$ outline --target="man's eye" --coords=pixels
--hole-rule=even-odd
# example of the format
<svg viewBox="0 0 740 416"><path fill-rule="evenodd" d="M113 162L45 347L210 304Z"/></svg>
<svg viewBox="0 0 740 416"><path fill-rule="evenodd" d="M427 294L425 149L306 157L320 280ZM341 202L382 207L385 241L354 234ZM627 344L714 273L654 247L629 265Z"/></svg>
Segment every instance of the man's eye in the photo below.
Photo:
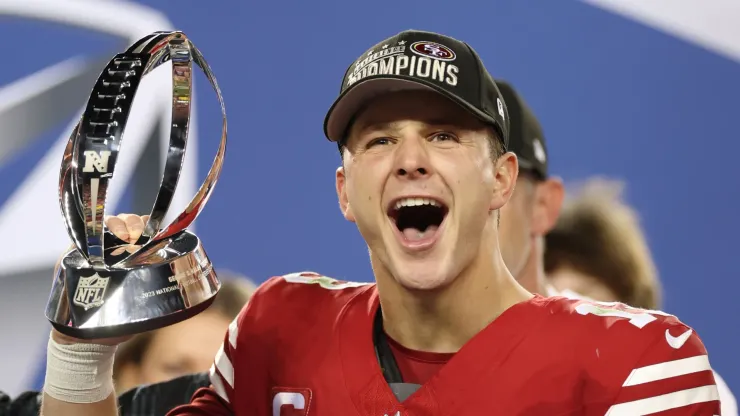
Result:
<svg viewBox="0 0 740 416"><path fill-rule="evenodd" d="M442 132L438 133L434 133L430 138L430 141L455 141L458 139L453 134Z"/></svg>
<svg viewBox="0 0 740 416"><path fill-rule="evenodd" d="M384 138L378 138L370 140L367 145L368 148L378 145L386 145L391 143L390 138L386 138L382 137Z"/></svg>

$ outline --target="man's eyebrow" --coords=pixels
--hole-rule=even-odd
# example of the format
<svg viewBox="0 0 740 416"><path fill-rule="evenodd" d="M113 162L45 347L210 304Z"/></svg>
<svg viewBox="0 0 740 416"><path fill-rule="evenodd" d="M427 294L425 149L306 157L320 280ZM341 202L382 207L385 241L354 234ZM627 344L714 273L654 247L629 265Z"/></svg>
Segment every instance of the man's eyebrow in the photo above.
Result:
<svg viewBox="0 0 740 416"><path fill-rule="evenodd" d="M454 122L448 119L444 118L434 118L430 119L424 120L425 123L430 125L437 126L451 126L462 127L459 122Z"/></svg>
<svg viewBox="0 0 740 416"><path fill-rule="evenodd" d="M369 130L398 130L394 125L396 123L388 122L377 122L372 120L360 124L358 127L358 131L363 132Z"/></svg>

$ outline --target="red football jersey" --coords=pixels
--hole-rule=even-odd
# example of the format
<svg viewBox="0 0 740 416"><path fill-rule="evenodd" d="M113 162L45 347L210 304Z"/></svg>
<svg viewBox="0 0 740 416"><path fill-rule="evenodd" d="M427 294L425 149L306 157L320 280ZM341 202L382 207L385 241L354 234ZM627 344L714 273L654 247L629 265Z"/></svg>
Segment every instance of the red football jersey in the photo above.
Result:
<svg viewBox="0 0 740 416"><path fill-rule="evenodd" d="M372 339L374 319L379 303L375 285L341 282L309 272L274 278L263 284L231 326L211 371L212 388L199 390L191 404L174 409L169 415L306 416L346 415L376 416L449 415L576 415L591 416L650 415L720 415L718 395L706 350L696 333L673 316L660 312L635 309L622 305L539 296L511 307L467 343L436 374L400 404L381 374Z"/></svg>

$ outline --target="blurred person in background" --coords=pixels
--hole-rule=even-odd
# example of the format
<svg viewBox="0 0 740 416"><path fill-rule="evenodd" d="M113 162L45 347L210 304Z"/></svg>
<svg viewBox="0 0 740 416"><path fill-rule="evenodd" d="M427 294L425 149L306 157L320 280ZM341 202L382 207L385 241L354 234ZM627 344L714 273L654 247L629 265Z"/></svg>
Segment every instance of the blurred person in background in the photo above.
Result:
<svg viewBox="0 0 740 416"><path fill-rule="evenodd" d="M218 275L223 284L213 303L202 313L174 325L138 335L121 345L116 353L114 364L114 379L117 393L120 394L136 386L157 383L192 373L208 371L223 341L223 335L227 330L229 325L247 303L255 289L255 285L246 278L233 276L233 273L219 271Z"/></svg>
<svg viewBox="0 0 740 416"><path fill-rule="evenodd" d="M549 282L560 292L569 290L597 301L612 302L616 301L644 309L660 309L661 288L656 267L636 212L620 198L624 185L619 182L595 178L587 181L572 197L567 199L557 225L546 235L545 270Z"/></svg>
<svg viewBox="0 0 740 416"><path fill-rule="evenodd" d="M651 310L661 308L661 286L658 273L636 211L622 199L624 183L595 178L588 181L567 200L557 224L545 237L545 271L549 280L558 291L572 295L581 295L597 301L624 303L628 305ZM738 416L736 399L723 379L715 372L715 380L720 395L722 416Z"/></svg>
<svg viewBox="0 0 740 416"><path fill-rule="evenodd" d="M562 181L548 173L548 157L545 145L545 137L541 126L535 115L526 102L515 90L510 83L498 79L496 82L507 106L510 118L510 150L517 155L519 162L519 174L514 192L510 200L501 210L500 236L502 257L512 274L522 286L531 292L545 296L558 294L547 283L544 266L544 237L556 224L562 205L565 193Z"/></svg>

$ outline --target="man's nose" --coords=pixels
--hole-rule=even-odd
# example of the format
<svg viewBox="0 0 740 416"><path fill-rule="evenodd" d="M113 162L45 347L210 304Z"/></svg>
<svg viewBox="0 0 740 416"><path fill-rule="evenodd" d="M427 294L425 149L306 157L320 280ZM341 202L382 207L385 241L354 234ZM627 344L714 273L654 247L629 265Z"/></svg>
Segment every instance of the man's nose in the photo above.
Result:
<svg viewBox="0 0 740 416"><path fill-rule="evenodd" d="M408 138L402 140L397 149L396 156L396 175L401 178L412 179L422 178L428 176L433 172L430 164L428 151L425 146L426 142L423 138Z"/></svg>

